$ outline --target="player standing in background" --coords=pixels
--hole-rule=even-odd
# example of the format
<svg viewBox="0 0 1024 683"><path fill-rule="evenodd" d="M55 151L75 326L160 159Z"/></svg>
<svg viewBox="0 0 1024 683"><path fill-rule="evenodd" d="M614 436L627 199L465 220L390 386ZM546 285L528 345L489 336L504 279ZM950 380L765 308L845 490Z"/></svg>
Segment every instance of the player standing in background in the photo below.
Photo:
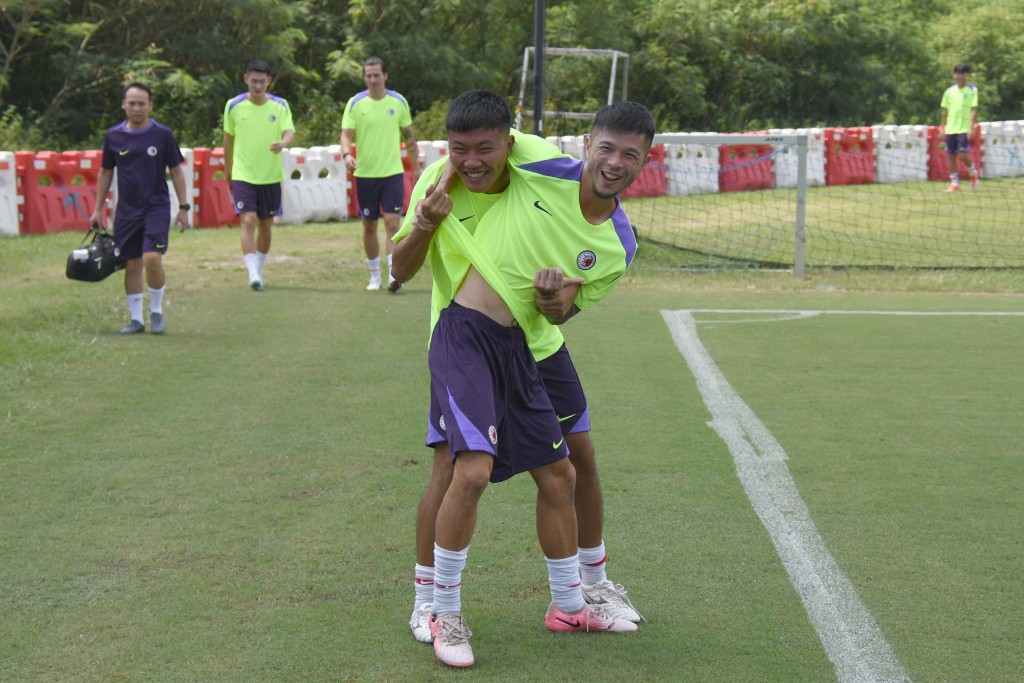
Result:
<svg viewBox="0 0 1024 683"><path fill-rule="evenodd" d="M135 82L128 85L123 91L122 108L127 116L125 121L107 130L104 137L101 167L98 177L96 209L90 220L93 225L101 225L104 204L112 183L114 169L118 168L117 197L114 224L114 237L119 259L125 262L124 286L131 319L128 325L121 330L121 334L136 334L145 331L143 315L143 270L149 295L151 333L161 334L165 332L162 304L165 287L165 274L161 258L167 249L170 227L170 203L165 175L169 169L178 204L175 220L182 232L189 227L186 186L182 164L184 160L177 142L169 129L150 118L152 107L151 89L144 84Z"/></svg>
<svg viewBox="0 0 1024 683"><path fill-rule="evenodd" d="M340 142L347 170L355 175L357 200L363 224L363 243L370 275L366 290L379 290L381 286L380 247L378 232L378 219L383 215L387 239L385 246L388 263L388 289L394 294L402 285L391 276L393 244L391 239L399 229L404 201L404 178L400 143L403 136L417 176L419 172L417 141L412 128L411 114L407 101L400 93L386 88L388 74L381 58L371 57L364 62L364 80L368 88L349 99L344 110ZM351 153L353 141L356 145L358 158Z"/></svg>
<svg viewBox="0 0 1024 683"><path fill-rule="evenodd" d="M959 190L959 179L958 160L962 161L969 168L972 187L977 187L979 180L979 171L969 156L969 138L977 121L977 111L979 99L977 87L967 81L972 69L965 62L955 65L954 72L955 84L946 89L941 100L941 115L940 132L945 134L951 184L946 192L955 192Z"/></svg>
<svg viewBox="0 0 1024 683"><path fill-rule="evenodd" d="M585 600L603 604L614 617L638 623L642 618L632 606L623 587L608 580L603 532L603 499L593 442L590 436L590 418L585 394L560 331L551 325L545 335L530 344L548 395L557 414L576 474L574 503L578 521L578 549ZM464 149L456 149L456 155L461 161L461 171L478 175L485 168L494 169L486 178L490 185L474 192L467 187L472 180L455 184L450 193L454 213L469 233L474 233L480 220L506 189L510 175L501 171L507 164L519 165L563 156L556 147L540 138L512 130L512 149L499 143L501 135L484 129L487 158L467 156ZM429 623L432 605L434 578L433 552L435 520L444 495L452 479L453 467L448 444L435 427L427 445L434 447L433 467L417 511L416 538L415 596L410 628L417 641L432 642ZM427 186L437 181L447 161L441 158L424 171L411 196L412 206L422 199ZM441 311L452 300L453 292L435 282L432 289L431 331ZM413 217L411 213L394 239L399 243L411 232ZM440 406L431 401L429 424L438 425L441 415ZM396 272L407 275L407 265L400 260L404 250L396 248Z"/></svg>
<svg viewBox="0 0 1024 683"><path fill-rule="evenodd" d="M293 141L294 129L291 110L286 100L269 93L272 78L270 64L257 58L247 65L244 80L249 90L226 102L223 119L225 169L236 212L240 216L241 244L251 289L259 292L264 288L263 268L271 246L273 222L281 212L281 183L285 175L280 155Z"/></svg>
<svg viewBox="0 0 1024 683"><path fill-rule="evenodd" d="M562 322L603 296L624 271L635 251L635 238L614 196L636 178L648 157L654 127L648 110L634 111L624 119L612 114L607 129L595 123L588 163L559 159L524 166L523 179L506 181L507 191L482 218L475 235L460 243L462 227L448 217L453 205L447 192L455 180L453 167L470 190L481 192L517 170L491 164L496 150L509 149L507 102L499 110L473 90L454 100L447 116L450 165L417 208L410 233L400 244L402 261L414 266L399 277L412 277L430 251L434 281L455 291L454 301L440 312L429 349L432 402L440 406L441 416L429 429L448 441L454 457L454 474L437 513L431 629L436 656L449 666L471 666L474 660L461 607L461 578L475 524L477 506L488 481L500 481L527 470L537 484L537 533L547 561L552 600L545 617L546 628L556 631L636 631L636 624L611 616L603 604L586 604L581 587L573 493L576 472L568 461L564 437L527 342L551 322ZM601 265L582 279L565 275ZM466 168L464 157L489 160ZM611 232L593 229L609 221L616 227ZM593 296L581 294L593 282ZM499 255L497 265L486 255Z"/></svg>

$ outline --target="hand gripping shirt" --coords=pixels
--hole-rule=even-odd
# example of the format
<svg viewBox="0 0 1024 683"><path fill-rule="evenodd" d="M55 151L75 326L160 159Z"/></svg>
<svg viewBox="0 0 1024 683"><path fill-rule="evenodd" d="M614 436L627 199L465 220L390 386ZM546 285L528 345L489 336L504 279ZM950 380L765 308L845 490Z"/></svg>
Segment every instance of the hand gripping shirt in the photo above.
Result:
<svg viewBox="0 0 1024 683"><path fill-rule="evenodd" d="M437 231L429 247L427 259L432 271L430 334L432 332L442 309L449 305L469 271L472 262L459 245L446 230L446 224L453 220L458 220L469 235L474 233L481 218L504 194L471 193L460 181L456 181L450 195L453 206L450 216ZM563 156L558 148L540 137L519 132L513 129L509 132L515 139L508 161L508 166ZM410 200L410 207L414 207L418 201L424 197L427 187L436 183L448 161L447 157L442 157L424 170L414 188ZM393 239L398 242L412 231L415 212L410 210L404 219L402 227ZM560 331L552 325L553 332L562 340Z"/></svg>
<svg viewBox="0 0 1024 683"><path fill-rule="evenodd" d="M978 107L978 90L972 83L962 88L955 84L944 92L941 102L941 108L947 110L945 131L946 135L971 133L971 110Z"/></svg>
<svg viewBox="0 0 1024 683"><path fill-rule="evenodd" d="M375 100L369 96L369 91L365 90L350 98L343 113L342 128L355 130L357 166L354 176L358 178L387 178L404 172L401 155L401 130L412 125L409 104L401 94L389 89L381 100Z"/></svg>
<svg viewBox="0 0 1024 683"><path fill-rule="evenodd" d="M117 199L115 224L125 221L131 221L147 215L151 210L166 214L170 203L166 178L167 169L175 167L185 161L171 130L151 119L149 124L141 130L131 130L126 121L107 130L104 139L101 166L106 169L117 169Z"/></svg>
<svg viewBox="0 0 1024 683"><path fill-rule="evenodd" d="M556 352L562 343L561 333L543 317L534 303L533 277L538 269L559 266L568 278L583 277L584 281L574 303L581 310L589 309L609 292L630 265L636 253L637 242L632 228L616 197L616 207L611 217L595 226L584 217L579 203L580 187L584 162L566 157L525 164L511 169L513 176L508 188L481 221L474 235L475 243L493 260L502 279L510 286L516 301L505 301L513 312L528 311L526 318L517 318L537 359L541 360ZM480 273L491 282L486 272Z"/></svg>
<svg viewBox="0 0 1024 683"><path fill-rule="evenodd" d="M285 178L281 155L270 150L270 145L281 140L285 131L294 129L290 107L285 99L268 94L268 100L259 106L248 100L248 93L243 93L228 101L225 107L223 124L224 132L232 136L234 140L232 167L232 179L256 185L267 185L281 182Z"/></svg>

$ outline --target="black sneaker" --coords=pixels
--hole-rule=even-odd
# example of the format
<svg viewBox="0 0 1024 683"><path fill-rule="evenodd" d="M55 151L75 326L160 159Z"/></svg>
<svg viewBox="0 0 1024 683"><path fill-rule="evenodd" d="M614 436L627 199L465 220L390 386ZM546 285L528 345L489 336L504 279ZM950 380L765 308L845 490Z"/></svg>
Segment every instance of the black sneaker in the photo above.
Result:
<svg viewBox="0 0 1024 683"><path fill-rule="evenodd" d="M121 334L129 335L141 333L145 331L145 325L140 321L132 319L131 322L120 331Z"/></svg>
<svg viewBox="0 0 1024 683"><path fill-rule="evenodd" d="M162 313L152 312L150 318L151 333L160 335L164 333L166 327Z"/></svg>

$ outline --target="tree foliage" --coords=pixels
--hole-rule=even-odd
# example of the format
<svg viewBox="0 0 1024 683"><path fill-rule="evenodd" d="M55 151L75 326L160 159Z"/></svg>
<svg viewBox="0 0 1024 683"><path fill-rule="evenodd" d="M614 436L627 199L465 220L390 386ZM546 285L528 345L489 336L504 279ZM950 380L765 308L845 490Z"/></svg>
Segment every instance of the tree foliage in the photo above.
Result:
<svg viewBox="0 0 1024 683"><path fill-rule="evenodd" d="M298 145L329 144L337 140L344 101L363 88L360 65L371 54L383 58L389 71L389 86L405 94L422 125L436 130L450 98L469 87L488 87L515 99L520 87L524 47L534 45L534 4L518 0L202 0L185 3L164 0L18 0L0 3L0 119L5 125L1 141L58 148L96 146L104 128L121 120L120 95L124 83L140 79L155 88L155 117L174 128L184 145L217 145L224 101L242 90L244 63L258 56L270 61L277 74L274 91L290 100L295 111ZM970 62L982 94L983 120L1022 119L1024 44L1024 5L1006 0L982 0L966 5L948 0L673 0L547 0L546 39L548 46L611 49L629 53L628 95L654 110L661 130L752 130L761 128L936 122L939 98L955 62ZM545 71L545 109L591 112L608 99L611 62L606 59L548 58ZM577 133L587 124L568 120L547 123L546 133ZM624 64L620 63L615 98L620 95ZM532 109L532 74L525 104Z"/></svg>

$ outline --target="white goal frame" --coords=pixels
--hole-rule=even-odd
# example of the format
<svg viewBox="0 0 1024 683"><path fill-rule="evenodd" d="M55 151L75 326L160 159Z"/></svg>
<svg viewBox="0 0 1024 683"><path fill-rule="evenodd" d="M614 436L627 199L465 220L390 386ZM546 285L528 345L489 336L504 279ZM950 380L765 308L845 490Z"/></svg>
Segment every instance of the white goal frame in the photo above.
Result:
<svg viewBox="0 0 1024 683"><path fill-rule="evenodd" d="M543 52L544 57L551 56L583 57L588 58L608 58L612 59L607 104L613 103L619 58L624 59L621 92L621 99L625 100L628 88L629 53L610 49L599 49L544 47ZM535 113L532 109L524 109L524 102L531 55L535 52L535 47L529 46L524 49L522 73L516 115L515 128L520 131L524 114L533 117ZM559 118L581 120L592 120L596 115L592 112L561 112L544 110L541 118Z"/></svg>
<svg viewBox="0 0 1024 683"><path fill-rule="evenodd" d="M794 256L793 275L802 278L805 272L806 193L808 184L807 171L808 145L809 134L726 134L704 133L666 133L655 135L654 144L684 145L689 144L714 145L750 145L755 144L788 145L794 146L797 151L797 192L794 231Z"/></svg>

